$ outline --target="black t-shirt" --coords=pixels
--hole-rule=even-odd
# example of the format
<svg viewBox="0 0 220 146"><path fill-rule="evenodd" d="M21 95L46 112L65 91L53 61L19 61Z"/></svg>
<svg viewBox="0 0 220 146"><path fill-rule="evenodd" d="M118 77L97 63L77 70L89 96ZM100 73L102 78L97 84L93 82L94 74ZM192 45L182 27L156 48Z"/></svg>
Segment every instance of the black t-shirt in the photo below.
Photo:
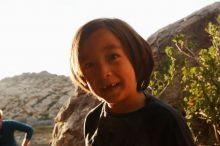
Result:
<svg viewBox="0 0 220 146"><path fill-rule="evenodd" d="M113 114L105 111L106 103L103 102L97 106L97 107L90 111L86 118L84 130L86 146L194 146L191 134L188 127L185 122L184 118L179 114L171 107L162 102L154 97L146 95L146 103L144 107L136 111L128 113L118 114Z"/></svg>

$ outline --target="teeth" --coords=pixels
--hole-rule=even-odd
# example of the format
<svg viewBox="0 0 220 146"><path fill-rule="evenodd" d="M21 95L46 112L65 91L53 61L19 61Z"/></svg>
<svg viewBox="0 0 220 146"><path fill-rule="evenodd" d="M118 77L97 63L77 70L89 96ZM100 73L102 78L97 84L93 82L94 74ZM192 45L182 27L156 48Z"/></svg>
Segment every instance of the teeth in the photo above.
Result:
<svg viewBox="0 0 220 146"><path fill-rule="evenodd" d="M116 85L118 83L113 83L109 85L103 87L103 89L105 89L111 86L112 87Z"/></svg>
<svg viewBox="0 0 220 146"><path fill-rule="evenodd" d="M111 86L115 86L116 84L117 83L113 83L112 85L111 83Z"/></svg>

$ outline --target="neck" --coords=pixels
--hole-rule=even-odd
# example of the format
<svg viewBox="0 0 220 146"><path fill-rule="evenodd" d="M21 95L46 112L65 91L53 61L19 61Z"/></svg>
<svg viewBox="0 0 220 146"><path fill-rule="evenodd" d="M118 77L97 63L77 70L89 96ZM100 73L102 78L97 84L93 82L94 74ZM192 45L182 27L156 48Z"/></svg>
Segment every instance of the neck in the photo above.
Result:
<svg viewBox="0 0 220 146"><path fill-rule="evenodd" d="M138 92L138 94L137 94L131 98L129 98L119 103L108 103L108 107L107 107L110 112L117 113L126 113L135 111L142 108L143 106L144 108L145 102L145 96L142 92Z"/></svg>

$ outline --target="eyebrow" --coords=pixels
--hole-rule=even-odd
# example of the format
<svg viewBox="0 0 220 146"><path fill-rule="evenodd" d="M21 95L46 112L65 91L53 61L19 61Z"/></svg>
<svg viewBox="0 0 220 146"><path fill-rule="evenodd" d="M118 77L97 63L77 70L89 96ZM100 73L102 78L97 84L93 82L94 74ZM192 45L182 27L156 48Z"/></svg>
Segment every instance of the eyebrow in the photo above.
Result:
<svg viewBox="0 0 220 146"><path fill-rule="evenodd" d="M114 50L118 50L122 49L120 45L116 44L108 44L102 49L105 50L111 50L109 49ZM84 56L80 55L79 56L79 61L82 62L87 58L88 58L87 55L82 55Z"/></svg>
<svg viewBox="0 0 220 146"><path fill-rule="evenodd" d="M104 47L105 50L112 49L120 49L119 45L113 44L109 44Z"/></svg>

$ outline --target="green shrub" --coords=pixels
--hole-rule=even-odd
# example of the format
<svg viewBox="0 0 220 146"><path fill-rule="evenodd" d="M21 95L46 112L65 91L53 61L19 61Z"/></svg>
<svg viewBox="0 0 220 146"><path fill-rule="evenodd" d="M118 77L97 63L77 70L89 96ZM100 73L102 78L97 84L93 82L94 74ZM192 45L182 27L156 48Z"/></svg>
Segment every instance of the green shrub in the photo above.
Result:
<svg viewBox="0 0 220 146"><path fill-rule="evenodd" d="M177 35L173 40L175 47L166 47L166 53L169 59L168 66L158 71L155 71L152 76L152 80L150 82L150 87L147 91L156 96L160 96L172 82L175 75L181 76L181 87L182 89L181 98L184 104L184 109L186 113L186 117L189 126L193 134L195 142L199 145L220 145L220 48L220 15L217 20L218 24L209 23L206 29L205 29L212 39L212 44L209 48L203 49L199 49L199 52L192 49L194 45L186 39L184 35Z"/></svg>

